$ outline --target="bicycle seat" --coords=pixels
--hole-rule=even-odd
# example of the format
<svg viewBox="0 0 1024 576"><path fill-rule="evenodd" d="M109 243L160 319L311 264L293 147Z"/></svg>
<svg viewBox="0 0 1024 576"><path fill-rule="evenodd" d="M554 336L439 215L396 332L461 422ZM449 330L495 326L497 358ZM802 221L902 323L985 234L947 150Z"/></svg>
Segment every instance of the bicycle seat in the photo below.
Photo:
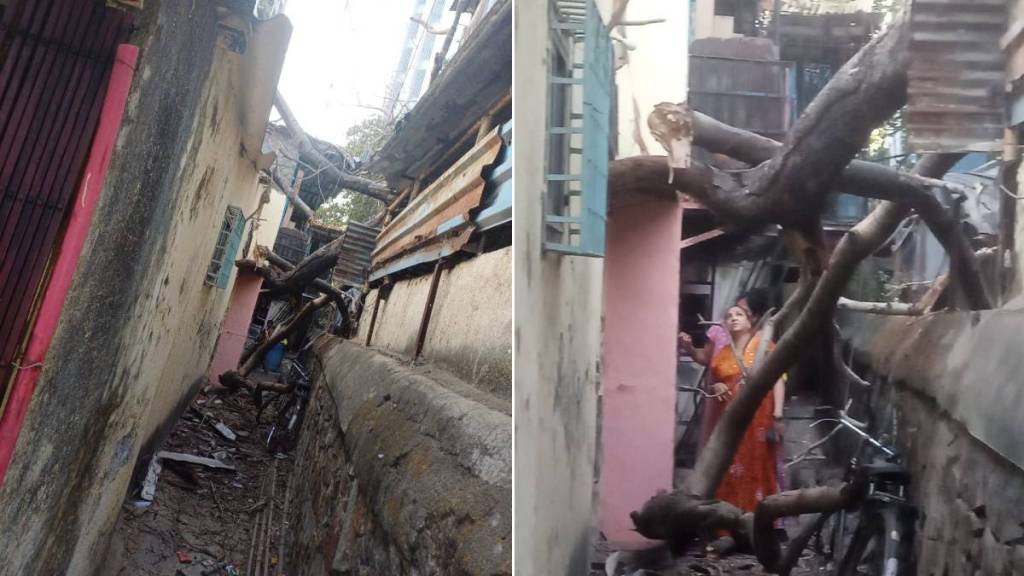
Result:
<svg viewBox="0 0 1024 576"><path fill-rule="evenodd" d="M910 476L905 467L899 464L882 461L877 461L863 465L862 470L869 480L886 481L905 484L909 482Z"/></svg>

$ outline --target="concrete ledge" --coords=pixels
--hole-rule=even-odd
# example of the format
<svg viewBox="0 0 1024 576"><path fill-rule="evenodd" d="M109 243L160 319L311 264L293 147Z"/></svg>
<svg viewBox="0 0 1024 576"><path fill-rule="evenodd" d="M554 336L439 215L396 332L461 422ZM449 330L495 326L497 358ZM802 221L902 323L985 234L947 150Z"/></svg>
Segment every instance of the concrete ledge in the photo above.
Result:
<svg viewBox="0 0 1024 576"><path fill-rule="evenodd" d="M853 345L874 369L891 380L900 382L935 401L940 408L962 424L972 436L1019 467L1024 469L1024 443L1020 442L1019 414L1024 405L1024 388L1019 383L1024 370L1024 356L1020 348L1020 327L1024 322L1023 302L1015 302L1002 309L982 312L960 312L942 313L916 318L888 317L869 314L844 314L841 323Z"/></svg>
<svg viewBox="0 0 1024 576"><path fill-rule="evenodd" d="M348 462L359 485L359 492L407 568L424 573L465 574L511 574L511 463L512 417L452 391L441 379L434 379L383 354L351 342L326 337L317 344L318 380L332 396Z"/></svg>

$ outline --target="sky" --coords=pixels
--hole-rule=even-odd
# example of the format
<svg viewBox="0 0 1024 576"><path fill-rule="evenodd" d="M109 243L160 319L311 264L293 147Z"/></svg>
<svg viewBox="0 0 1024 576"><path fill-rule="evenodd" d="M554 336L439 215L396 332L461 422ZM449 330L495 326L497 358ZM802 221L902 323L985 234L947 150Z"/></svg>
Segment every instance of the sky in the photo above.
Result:
<svg viewBox="0 0 1024 576"><path fill-rule="evenodd" d="M288 0L284 11L293 24L293 31L279 85L279 89L305 131L318 138L337 144L344 144L346 129L376 112L363 106L381 106L385 89L397 64L413 5L411 0ZM272 120L276 120L278 114L272 113Z"/></svg>

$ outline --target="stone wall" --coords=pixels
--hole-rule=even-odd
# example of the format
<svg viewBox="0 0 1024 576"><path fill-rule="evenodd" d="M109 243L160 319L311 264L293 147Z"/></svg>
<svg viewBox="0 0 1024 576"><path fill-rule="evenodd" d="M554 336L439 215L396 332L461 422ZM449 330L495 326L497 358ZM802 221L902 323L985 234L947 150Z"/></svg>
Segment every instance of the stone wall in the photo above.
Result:
<svg viewBox="0 0 1024 576"><path fill-rule="evenodd" d="M914 319L845 314L843 325L861 359L875 374L875 388L870 395L876 424L883 433L896 432L896 444L903 450L912 478L911 497L921 511L916 531L917 573L922 576L973 575L999 576L1024 573L1024 447L1020 442L1020 413L1024 406L1020 376L1024 371L1024 357L1021 353L1022 302L1018 300L997 311L938 314Z"/></svg>
<svg viewBox="0 0 1024 576"><path fill-rule="evenodd" d="M324 336L315 347L314 377L315 393L304 422L290 494L292 517L285 568L291 573L308 575L445 574L490 575L511 574L511 406L432 366L409 367L395 359L349 341Z"/></svg>

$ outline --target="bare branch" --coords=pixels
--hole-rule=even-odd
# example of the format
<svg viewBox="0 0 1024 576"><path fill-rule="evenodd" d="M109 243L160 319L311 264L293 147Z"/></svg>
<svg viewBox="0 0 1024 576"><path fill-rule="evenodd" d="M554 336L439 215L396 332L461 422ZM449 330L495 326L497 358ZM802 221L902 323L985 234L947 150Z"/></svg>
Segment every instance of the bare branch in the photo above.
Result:
<svg viewBox="0 0 1024 576"><path fill-rule="evenodd" d="M272 168L272 176L273 180L286 196L296 210L300 211L308 219L312 220L315 216L314 211L303 201L285 178L281 176L277 168Z"/></svg>
<svg viewBox="0 0 1024 576"><path fill-rule="evenodd" d="M882 315L911 316L918 316L924 312L917 308L916 305L898 302L870 302L858 301L840 297L837 302L837 308L843 310Z"/></svg>
<svg viewBox="0 0 1024 576"><path fill-rule="evenodd" d="M417 17L410 17L410 20L418 24L428 33L434 35L443 35L448 33L451 27L440 29L432 27L429 23L422 19Z"/></svg>

